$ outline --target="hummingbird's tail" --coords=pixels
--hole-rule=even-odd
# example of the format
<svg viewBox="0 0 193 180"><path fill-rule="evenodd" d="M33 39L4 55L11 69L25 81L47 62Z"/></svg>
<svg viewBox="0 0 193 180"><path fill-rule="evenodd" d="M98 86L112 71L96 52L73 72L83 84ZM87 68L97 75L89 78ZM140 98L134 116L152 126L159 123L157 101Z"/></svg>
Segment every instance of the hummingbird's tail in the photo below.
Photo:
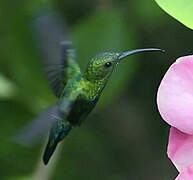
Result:
<svg viewBox="0 0 193 180"><path fill-rule="evenodd" d="M43 161L45 165L47 165L51 157L55 150L58 143L67 136L72 127L70 123L69 122L65 122L65 125L64 122L59 122L51 129L49 138L48 143L44 152L43 157Z"/></svg>

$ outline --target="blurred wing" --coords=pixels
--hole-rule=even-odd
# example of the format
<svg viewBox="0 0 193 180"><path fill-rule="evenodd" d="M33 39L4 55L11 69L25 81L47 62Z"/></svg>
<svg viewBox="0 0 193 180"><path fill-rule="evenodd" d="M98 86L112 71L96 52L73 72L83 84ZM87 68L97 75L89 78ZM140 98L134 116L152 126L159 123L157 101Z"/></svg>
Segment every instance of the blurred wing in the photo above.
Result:
<svg viewBox="0 0 193 180"><path fill-rule="evenodd" d="M56 96L59 97L61 94L68 80L72 78L78 74L80 74L80 69L76 61L75 52L73 48L72 47L72 43L69 41L66 28L65 27L61 18L55 14L51 13L43 16L38 17L35 21L35 31L36 31L39 43L38 44L40 49L42 49L43 53L43 61L45 68L46 75Z"/></svg>
<svg viewBox="0 0 193 180"><path fill-rule="evenodd" d="M56 121L56 118L53 118L59 116L59 109L58 105L55 105L51 107L46 111L32 121L24 127L14 139L16 139L14 140L20 144L27 145L29 145L35 143L36 141L41 139L47 132Z"/></svg>
<svg viewBox="0 0 193 180"><path fill-rule="evenodd" d="M53 125L59 120L63 120L69 112L71 110L72 106L76 100L80 92L81 91L77 90L69 94L69 96L65 97L62 98L59 103L51 107L46 111L32 121L22 129L14 139L17 143L28 146L32 145L42 138L52 126Z"/></svg>

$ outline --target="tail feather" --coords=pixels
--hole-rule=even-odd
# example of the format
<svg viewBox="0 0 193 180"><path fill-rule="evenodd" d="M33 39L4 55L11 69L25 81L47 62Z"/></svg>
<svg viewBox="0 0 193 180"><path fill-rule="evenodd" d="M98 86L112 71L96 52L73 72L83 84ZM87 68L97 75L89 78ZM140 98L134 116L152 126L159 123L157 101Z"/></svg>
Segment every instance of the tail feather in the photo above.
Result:
<svg viewBox="0 0 193 180"><path fill-rule="evenodd" d="M57 141L53 142L52 145L49 141L44 152L43 157L43 161L45 165L47 165L51 157L55 150L58 143Z"/></svg>
<svg viewBox="0 0 193 180"><path fill-rule="evenodd" d="M48 143L44 152L43 157L43 161L45 165L47 165L50 159L56 148L58 143L66 137L71 129L71 127L70 123L66 123L68 124L63 125L62 129L61 127L59 129L58 124L57 124L55 128L52 128L50 134L49 138ZM59 125L61 126L61 124Z"/></svg>

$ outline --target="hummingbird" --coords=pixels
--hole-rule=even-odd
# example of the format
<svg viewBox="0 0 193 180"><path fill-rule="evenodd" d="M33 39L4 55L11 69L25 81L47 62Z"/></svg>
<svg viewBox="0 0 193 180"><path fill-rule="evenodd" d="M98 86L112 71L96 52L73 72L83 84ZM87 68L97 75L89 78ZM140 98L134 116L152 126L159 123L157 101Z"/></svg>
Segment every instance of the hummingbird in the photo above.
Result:
<svg viewBox="0 0 193 180"><path fill-rule="evenodd" d="M59 98L57 105L57 109L56 114L52 114L52 117L55 118L55 122L52 126L49 137L48 143L45 150L43 157L44 164L47 164L55 149L58 143L64 139L72 129L73 127L78 126L84 121L96 105L99 100L103 90L105 87L112 73L117 66L123 59L132 54L147 51L160 51L160 49L155 48L139 49L123 52L109 52L101 53L90 59L87 66L86 70L82 73L74 57L74 50L66 48L67 59L65 59L66 67L63 67L63 77L58 81L52 81L52 85L54 89L56 94ZM58 90L61 89L61 91Z"/></svg>
<svg viewBox="0 0 193 180"><path fill-rule="evenodd" d="M54 45L53 40L60 48L62 56L57 55L57 60L49 56L44 65L47 78L55 95L58 99L58 102L36 119L44 124L51 121L51 125L48 140L43 156L43 163L47 165L57 146L72 130L75 127L80 126L95 107L109 79L115 68L129 56L137 53L151 51L164 51L158 48L153 48L137 49L129 51L119 52L108 52L100 53L89 60L85 71L81 72L80 68L76 59L76 53L72 45L71 41L68 40L64 31L61 21L51 16L46 16L38 22L39 26L38 27L47 47ZM43 30L50 30L52 31L51 35ZM48 49L45 49L46 53L50 53ZM31 132L35 131L35 126L33 127ZM52 47L50 51L53 51ZM52 41L48 40L52 39Z"/></svg>

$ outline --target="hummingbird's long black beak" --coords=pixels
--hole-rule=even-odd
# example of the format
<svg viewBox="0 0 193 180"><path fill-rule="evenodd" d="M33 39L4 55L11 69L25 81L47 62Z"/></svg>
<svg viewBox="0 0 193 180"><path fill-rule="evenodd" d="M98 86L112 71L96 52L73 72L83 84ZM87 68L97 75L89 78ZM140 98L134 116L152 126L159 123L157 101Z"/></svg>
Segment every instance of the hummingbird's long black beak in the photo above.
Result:
<svg viewBox="0 0 193 180"><path fill-rule="evenodd" d="M144 49L137 49L129 51L128 51L121 53L119 57L117 58L120 60L121 60L126 57L133 54L141 52L150 51L157 51L164 52L166 51L158 48L146 48Z"/></svg>

